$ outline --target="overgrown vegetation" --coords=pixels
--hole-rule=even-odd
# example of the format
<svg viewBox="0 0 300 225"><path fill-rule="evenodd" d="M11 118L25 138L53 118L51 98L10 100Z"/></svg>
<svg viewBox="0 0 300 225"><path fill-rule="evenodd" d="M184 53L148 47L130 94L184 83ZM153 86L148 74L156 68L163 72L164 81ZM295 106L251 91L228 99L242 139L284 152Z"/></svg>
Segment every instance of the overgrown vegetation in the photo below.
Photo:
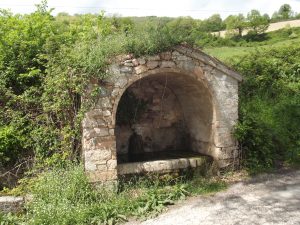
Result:
<svg viewBox="0 0 300 225"><path fill-rule="evenodd" d="M258 51L248 55L239 60L234 66L237 69L244 75L245 80L240 89L240 123L236 131L236 135L240 141L242 149L245 155L245 165L249 168L254 170L278 166L284 162L291 163L300 163L300 100L300 48L297 46L289 46L289 48L283 47L275 48L270 50Z"/></svg>
<svg viewBox="0 0 300 225"><path fill-rule="evenodd" d="M26 213L18 217L11 215L0 215L1 224L60 224L115 224L126 220L133 217L139 219L143 219L154 216L176 201L181 200L191 195L212 193L227 188L224 182L216 180L210 180L205 178L195 177L193 181L184 176L175 176L167 175L163 176L153 175L143 178L134 178L126 182L122 182L119 186L119 190L114 192L110 190L101 188L95 189L87 180L82 167L79 165L68 165L66 167L44 172L25 186L32 195L32 199L26 206Z"/></svg>
<svg viewBox="0 0 300 225"><path fill-rule="evenodd" d="M59 164L67 160L75 160L79 157L80 141L80 124L82 113L86 107L80 103L80 95L84 92L84 88L91 77L102 79L106 76L105 72L106 66L111 58L120 54L129 53L137 55L148 54L153 54L169 48L173 45L182 41L181 37L177 39L171 37L168 27L153 23L143 27L132 27L126 20L114 18L106 18L102 15L80 15L73 20L68 19L54 18L44 3L38 6L37 11L29 15L12 15L9 11L1 10L0 55L0 125L1 129L0 144L0 167L10 168L19 163L20 155L32 156L35 165L49 166ZM2 177L2 184L7 185Z"/></svg>
<svg viewBox="0 0 300 225"><path fill-rule="evenodd" d="M183 177L176 178L170 177L144 180L120 185L119 193L93 189L84 176L81 166L76 165L80 160L80 122L86 106L80 102L80 97L84 92L85 86L93 76L101 80L107 76L106 67L115 56L122 54L133 54L137 56L161 52L177 44L184 42L213 54L228 62L245 77L240 89L240 120L235 132L243 152L243 165L252 171L257 171L282 165L300 163L300 47L300 30L296 28L289 28L266 34L260 34L265 28L266 16L253 12L248 16L264 18L264 27L260 28L255 25L256 32L246 36L236 35L225 38L212 36L209 32L224 29L225 25L220 16L214 15L203 22L190 18L144 18L139 21L135 18L107 18L103 14L70 16L62 13L54 18L44 3L39 5L36 12L28 15L14 15L5 9L0 12L0 171L10 171L15 174L25 162L30 162L31 170L14 193L33 193L33 199L26 207L26 212L22 215L0 215L1 224L16 224L20 223L39 224L87 224L116 223L132 216L145 217L157 214L167 205L188 195L217 191L225 187L225 183L197 178L191 181ZM228 20L228 28L237 29L239 35L245 27L245 18L239 16ZM10 173L2 173L7 175L0 177L1 188L16 184L8 177ZM285 17L291 14L282 8L281 14ZM102 90L95 89L95 95ZM127 113L132 116L132 112Z"/></svg>

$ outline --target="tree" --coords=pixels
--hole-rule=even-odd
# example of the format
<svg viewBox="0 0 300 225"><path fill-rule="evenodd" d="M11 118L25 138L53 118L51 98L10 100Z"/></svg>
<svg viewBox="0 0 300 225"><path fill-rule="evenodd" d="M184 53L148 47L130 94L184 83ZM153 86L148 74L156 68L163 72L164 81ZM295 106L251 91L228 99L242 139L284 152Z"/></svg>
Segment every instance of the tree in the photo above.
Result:
<svg viewBox="0 0 300 225"><path fill-rule="evenodd" d="M251 10L251 12L247 14L248 25L251 31L255 33L256 34L260 34L264 33L267 29L269 25L269 19L264 16L262 16L258 10Z"/></svg>
<svg viewBox="0 0 300 225"><path fill-rule="evenodd" d="M272 15L272 22L280 21L279 20L279 15L277 11L275 11Z"/></svg>
<svg viewBox="0 0 300 225"><path fill-rule="evenodd" d="M222 30L224 28L223 24L222 19L219 14L215 14L213 15L207 19L207 27L209 31L213 32Z"/></svg>
<svg viewBox="0 0 300 225"><path fill-rule="evenodd" d="M213 15L207 19L199 22L198 25L198 30L202 32L214 32L219 31L225 28L222 19L219 14L215 14Z"/></svg>
<svg viewBox="0 0 300 225"><path fill-rule="evenodd" d="M264 16L262 17L265 17L270 23L271 19L270 16L266 13L262 15Z"/></svg>
<svg viewBox="0 0 300 225"><path fill-rule="evenodd" d="M231 15L226 18L224 22L225 22L226 28L228 30L237 30L239 36L242 36L242 33L246 26L245 16L244 18L243 14L238 14L240 15Z"/></svg>
<svg viewBox="0 0 300 225"><path fill-rule="evenodd" d="M278 21L287 20L293 17L293 12L291 6L288 4L283 4L279 9L279 10L273 13L272 18L273 21Z"/></svg>
<svg viewBox="0 0 300 225"><path fill-rule="evenodd" d="M196 22L193 18L189 17L179 17L167 23L167 27L170 29L173 34L173 35L177 37L183 41L187 41L184 39L189 36L196 27Z"/></svg>
<svg viewBox="0 0 300 225"><path fill-rule="evenodd" d="M289 19L293 16L293 14L291 6L289 4L285 4L281 6L278 12L278 14L279 18L284 20Z"/></svg>

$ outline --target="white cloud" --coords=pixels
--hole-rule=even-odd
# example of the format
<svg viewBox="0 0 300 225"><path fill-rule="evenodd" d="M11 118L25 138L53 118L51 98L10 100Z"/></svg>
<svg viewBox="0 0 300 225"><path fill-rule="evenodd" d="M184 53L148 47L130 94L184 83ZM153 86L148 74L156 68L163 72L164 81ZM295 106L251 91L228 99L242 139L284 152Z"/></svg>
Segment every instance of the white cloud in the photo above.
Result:
<svg viewBox="0 0 300 225"><path fill-rule="evenodd" d="M116 13L125 16L148 16L152 15L161 16L191 16L195 18L206 18L213 14L217 13L221 14L223 18L231 14L236 14L241 13L245 14L252 9L257 9L262 13L267 13L271 16L274 11L278 10L281 5L286 3L291 5L294 11L300 12L300 0L276 0L272 1L268 0L249 0L245 1L235 0L216 0L212 1L206 0L156 0L104 0L101 1L97 0L48 0L49 7L55 8L55 12L67 12L71 14L78 13L85 13L89 12L94 13L104 10L108 13L112 14ZM28 13L34 11L34 4L40 3L40 0L0 0L0 8L9 8L16 13Z"/></svg>

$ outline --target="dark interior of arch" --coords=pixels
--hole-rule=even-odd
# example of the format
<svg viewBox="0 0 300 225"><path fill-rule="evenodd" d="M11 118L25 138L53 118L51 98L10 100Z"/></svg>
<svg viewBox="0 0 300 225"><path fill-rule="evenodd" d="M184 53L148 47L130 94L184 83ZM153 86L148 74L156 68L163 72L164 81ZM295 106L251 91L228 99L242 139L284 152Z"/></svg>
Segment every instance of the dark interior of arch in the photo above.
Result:
<svg viewBox="0 0 300 225"><path fill-rule="evenodd" d="M149 161L159 159L169 159L202 154L205 155L210 155L210 151L212 131L212 122L213 114L212 99L209 90L203 83L188 75L175 73L162 73L148 76L137 81L127 88L120 99L116 115L116 122L115 131L118 163L145 161Z"/></svg>

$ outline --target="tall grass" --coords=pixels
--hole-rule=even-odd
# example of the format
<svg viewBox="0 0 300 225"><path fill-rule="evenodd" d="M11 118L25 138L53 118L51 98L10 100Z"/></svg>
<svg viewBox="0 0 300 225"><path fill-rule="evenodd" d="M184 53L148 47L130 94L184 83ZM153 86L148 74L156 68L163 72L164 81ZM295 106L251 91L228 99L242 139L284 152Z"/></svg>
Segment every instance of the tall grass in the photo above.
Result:
<svg viewBox="0 0 300 225"><path fill-rule="evenodd" d="M143 219L154 216L164 210L166 206L173 204L178 200L183 199L190 195L197 194L204 194L222 190L227 186L224 183L203 178L197 177L190 180L183 176L175 176L168 175L162 176L156 175L152 175L148 177L136 177L127 181L120 181L118 190L105 188L94 188L88 181L81 165L75 165L71 164L63 168L53 169L42 173L30 183L29 192L32 199L26 203L26 213L18 216L8 215L0 217L2 221L1 224L16 224L20 223L37 225L44 224L58 224L63 225L72 224L115 224L124 221L132 217L139 219Z"/></svg>

